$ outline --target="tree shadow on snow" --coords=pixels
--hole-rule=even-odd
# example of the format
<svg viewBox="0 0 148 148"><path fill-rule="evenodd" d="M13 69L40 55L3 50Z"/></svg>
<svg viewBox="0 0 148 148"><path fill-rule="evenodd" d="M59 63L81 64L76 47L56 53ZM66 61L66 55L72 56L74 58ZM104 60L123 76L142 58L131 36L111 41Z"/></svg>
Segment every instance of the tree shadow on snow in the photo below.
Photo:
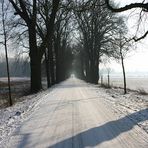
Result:
<svg viewBox="0 0 148 148"><path fill-rule="evenodd" d="M148 108L143 110L142 110L126 116L117 120L111 121L103 125L89 129L78 134L72 137L68 138L53 145L51 145L47 148L77 148L94 147L99 145L104 142L106 142L112 140L117 137L121 134L129 131L136 125L140 122L148 120L148 116L146 114L148 114ZM18 148L27 147L28 143L29 143L33 146L31 147L36 147L38 144L34 144L30 141L31 135L31 133L21 134L22 137L18 146L16 147ZM44 139L44 141L38 141L39 144L43 143L48 143L48 139ZM146 116L141 116L141 118L139 118L140 116L145 114ZM36 139L38 139L38 137L33 137ZM20 130L19 128L18 131Z"/></svg>
<svg viewBox="0 0 148 148"><path fill-rule="evenodd" d="M121 134L130 130L136 125L140 122L148 120L147 116L144 117L138 120L133 120L138 118L135 118L138 116L139 118L139 115L148 113L148 109L144 109L144 110L139 111L124 117L118 120L115 120L107 123L101 126L92 128L86 131L80 133L74 136L57 143L53 145L48 147L49 148L61 148L66 146L67 144L68 146L68 148L77 147L83 148L86 147L93 147L97 146L102 143L113 139L120 135Z"/></svg>

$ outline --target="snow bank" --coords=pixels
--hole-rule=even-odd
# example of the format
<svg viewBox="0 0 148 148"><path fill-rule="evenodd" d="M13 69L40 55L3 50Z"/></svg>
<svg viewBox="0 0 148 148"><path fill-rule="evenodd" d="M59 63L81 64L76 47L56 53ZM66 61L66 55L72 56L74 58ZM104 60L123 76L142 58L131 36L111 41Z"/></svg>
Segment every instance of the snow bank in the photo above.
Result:
<svg viewBox="0 0 148 148"><path fill-rule="evenodd" d="M130 91L126 94L124 96L123 91L123 90L118 88L106 89L100 87L96 89L96 91L99 95L104 100L107 102L108 106L113 108L113 111L114 109L117 114L118 112L120 117L128 116L131 114L135 113L131 120L136 123L148 133L148 95L141 95L136 92L132 91ZM141 111L143 112L140 112Z"/></svg>
<svg viewBox="0 0 148 148"><path fill-rule="evenodd" d="M9 107L5 109L1 109L0 112L0 146L2 142L2 141L11 134L14 129L19 126L22 122L29 118L34 111L38 109L39 105L44 99L44 98L51 89L49 89L49 90L35 94L24 97L22 97L23 102L20 102L16 104L11 107Z"/></svg>

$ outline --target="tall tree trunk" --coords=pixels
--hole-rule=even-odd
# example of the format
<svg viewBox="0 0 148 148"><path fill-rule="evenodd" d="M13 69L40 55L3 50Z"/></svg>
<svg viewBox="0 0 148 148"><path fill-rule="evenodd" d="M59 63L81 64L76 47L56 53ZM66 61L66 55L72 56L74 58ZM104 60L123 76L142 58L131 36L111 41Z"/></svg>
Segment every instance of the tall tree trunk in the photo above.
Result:
<svg viewBox="0 0 148 148"><path fill-rule="evenodd" d="M46 66L46 70L47 84L47 88L51 87L51 82L50 78L51 78L49 64L48 55L46 54L48 54L46 50L45 53L45 60Z"/></svg>
<svg viewBox="0 0 148 148"><path fill-rule="evenodd" d="M84 60L82 54L81 56L80 63L81 61L80 65L81 63L80 69L80 73L81 79L85 80L83 79L85 79L84 70Z"/></svg>
<svg viewBox="0 0 148 148"><path fill-rule="evenodd" d="M126 76L124 64L124 60L121 49L120 48L121 61L123 74L124 88L124 94L128 93L127 92L126 83Z"/></svg>
<svg viewBox="0 0 148 148"><path fill-rule="evenodd" d="M52 41L51 41L48 46L48 55L49 65L51 77L51 85L54 85L55 83L55 70L54 59L53 54Z"/></svg>
<svg viewBox="0 0 148 148"><path fill-rule="evenodd" d="M98 62L97 61L93 59L91 62L91 69L90 67L91 73L91 83L96 84L98 84Z"/></svg>
<svg viewBox="0 0 148 148"><path fill-rule="evenodd" d="M37 46L36 37L36 30L34 25L32 26L30 26L29 29L29 38L30 54L30 61L31 77L31 92L33 93L37 92L42 88L41 79L41 58L42 58L40 54L39 50Z"/></svg>
<svg viewBox="0 0 148 148"><path fill-rule="evenodd" d="M98 64L99 66L98 61L98 59L96 59L95 62L95 68L94 66L95 70L94 68L95 75L94 80L95 78L94 83L97 84L98 84L99 76L99 71ZM97 57L96 56L96 58L97 58Z"/></svg>
<svg viewBox="0 0 148 148"><path fill-rule="evenodd" d="M98 58L98 81L100 81L100 60Z"/></svg>
<svg viewBox="0 0 148 148"><path fill-rule="evenodd" d="M5 43L5 55L6 59L7 71L8 84L9 96L9 103L11 107L13 104L11 93L11 86L10 77L9 64L8 54L7 49L7 42L6 39L4 45Z"/></svg>
<svg viewBox="0 0 148 148"><path fill-rule="evenodd" d="M30 63L31 67L30 65L31 69L31 92L34 93L39 92L37 91L41 90L42 86L41 81L41 60L37 57L39 56L34 56L36 55L32 56L32 58L30 55Z"/></svg>
<svg viewBox="0 0 148 148"><path fill-rule="evenodd" d="M56 81L56 83L59 83L61 80L61 73L60 66L61 62L60 64L61 59L59 58L61 58L60 51L60 38L58 32L57 35L54 39L54 43L55 57L55 68L56 70L55 75L56 79L55 77Z"/></svg>
<svg viewBox="0 0 148 148"><path fill-rule="evenodd" d="M60 76L61 72L60 74L60 68L58 59L56 59L56 83L59 83L60 81Z"/></svg>
<svg viewBox="0 0 148 148"><path fill-rule="evenodd" d="M86 81L89 82L90 82L90 72L89 59L86 58L85 60L85 64L86 74Z"/></svg>
<svg viewBox="0 0 148 148"><path fill-rule="evenodd" d="M108 80L108 89L110 86L110 75L109 71L107 76Z"/></svg>
<svg viewBox="0 0 148 148"><path fill-rule="evenodd" d="M2 2L2 24L3 30L4 40L5 54L6 59L7 71L8 84L9 96L9 103L11 107L13 104L11 94L11 84L10 79L9 64L8 56L7 41L7 36L5 22L5 17L4 4L4 0Z"/></svg>

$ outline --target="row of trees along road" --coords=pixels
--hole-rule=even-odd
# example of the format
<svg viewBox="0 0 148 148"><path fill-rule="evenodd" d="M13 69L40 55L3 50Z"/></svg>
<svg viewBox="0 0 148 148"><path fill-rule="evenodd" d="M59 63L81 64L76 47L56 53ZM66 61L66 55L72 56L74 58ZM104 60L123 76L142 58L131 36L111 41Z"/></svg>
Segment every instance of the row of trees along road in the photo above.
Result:
<svg viewBox="0 0 148 148"><path fill-rule="evenodd" d="M115 45L118 32L120 31L125 32L126 25L125 24L122 18L118 17L107 8L103 0L100 0L96 1L91 1L91 7L88 9L82 12L75 12L75 17L78 25L78 29L80 36L81 39L79 45L79 49L80 49L77 56L80 58L77 62L81 63L76 65L82 65L78 67L78 72L80 72L78 75L79 77L88 81L89 82L97 84L99 79L99 65L101 61L101 57L105 55L109 57L115 57L117 54Z"/></svg>
<svg viewBox="0 0 148 148"><path fill-rule="evenodd" d="M41 82L41 65L44 63L46 66L46 72L48 87L65 79L69 76L72 69L76 72L77 76L89 82L94 83L98 83L99 75L98 71L100 62L103 55L107 55L109 57L121 58L123 63L123 54L121 54L121 49L119 53L117 50L118 46L115 42L120 35L118 37L119 32L125 32L125 28L121 22L124 21L121 17L117 17L117 15L109 10L110 9L113 11L118 11L112 7L114 7L113 3L110 4L108 0L96 0L92 1L88 0L84 1L82 0L76 1L78 0L50 0L9 0L4 2L6 7L8 7L11 13L7 14L14 20L11 20L12 32L13 41L15 38L18 44L23 43L23 47L28 47L29 51L31 76L31 92L35 92L39 91L42 87ZM147 7L140 5L140 8L143 8L143 12L147 10ZM119 45L125 45L125 41L121 41L122 43ZM75 32L75 37L77 40L73 38L73 32ZM130 7L137 7L137 5L133 5ZM118 52L120 56L116 56ZM127 39L125 40L127 43Z"/></svg>
<svg viewBox="0 0 148 148"><path fill-rule="evenodd" d="M69 44L69 37L70 27L69 29L70 23L69 14L70 12L65 9L70 3L69 1L51 0L53 1L43 0L31 0L33 1L27 0L28 1L21 0L13 1L15 0L10 0L6 2L4 1L6 7L10 7L8 8L11 9L11 14L9 13L8 15L13 15L14 20L11 24L17 29L15 30L16 40L21 42L24 38L25 41L26 39L24 47L28 47L29 51L30 62L31 80L31 92L35 92L39 91L42 87L41 82L41 69L42 63L46 63L46 71L47 75L48 87L49 87L57 82L64 80L68 75L68 70L67 70L70 65L72 59L71 50ZM63 60L66 60L67 56L70 57L68 64ZM63 68L64 67L62 72L61 69L61 64ZM12 36L15 35L13 31ZM59 77L59 73L61 74Z"/></svg>

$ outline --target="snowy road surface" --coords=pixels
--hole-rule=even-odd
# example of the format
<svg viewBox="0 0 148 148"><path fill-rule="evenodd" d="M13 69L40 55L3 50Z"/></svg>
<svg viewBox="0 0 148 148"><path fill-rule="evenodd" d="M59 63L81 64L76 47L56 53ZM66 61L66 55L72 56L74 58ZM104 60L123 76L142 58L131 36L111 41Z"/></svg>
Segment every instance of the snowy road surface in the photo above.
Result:
<svg viewBox="0 0 148 148"><path fill-rule="evenodd" d="M43 102L39 106L39 107L26 121L22 123L20 127L15 130L10 137L7 143L2 147L15 148L92 148L96 147L101 148L148 148L148 134L144 131L134 122L130 119L134 114L134 113L127 116L119 116L109 104L94 91L93 87L75 78L71 78L66 81L58 85L54 90L47 94ZM139 111L143 113L143 110Z"/></svg>

